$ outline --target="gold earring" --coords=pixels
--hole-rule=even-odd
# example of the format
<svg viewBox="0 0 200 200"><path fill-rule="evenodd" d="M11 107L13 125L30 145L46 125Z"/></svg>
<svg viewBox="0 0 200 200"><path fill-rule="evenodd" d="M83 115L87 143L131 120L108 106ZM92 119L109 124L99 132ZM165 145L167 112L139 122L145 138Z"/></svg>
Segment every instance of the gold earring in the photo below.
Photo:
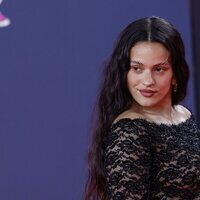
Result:
<svg viewBox="0 0 200 200"><path fill-rule="evenodd" d="M177 92L177 86L179 85L176 84L174 85L172 86L174 86L173 89L174 92Z"/></svg>

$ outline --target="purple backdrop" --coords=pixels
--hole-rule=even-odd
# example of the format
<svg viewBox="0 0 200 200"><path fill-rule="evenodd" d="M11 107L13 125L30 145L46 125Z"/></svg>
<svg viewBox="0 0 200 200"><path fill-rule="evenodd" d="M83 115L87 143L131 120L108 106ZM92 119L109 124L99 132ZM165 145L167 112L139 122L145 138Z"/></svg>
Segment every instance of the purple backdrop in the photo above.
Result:
<svg viewBox="0 0 200 200"><path fill-rule="evenodd" d="M55 1L49 0L37 1L29 0L11 1L7 0L3 2L0 8L11 20L11 26L0 29L1 58L0 77L0 90L1 94L0 105L0 199L7 200L80 200L82 196L87 171L85 162L90 136L90 118L96 97L103 62L110 54L115 40L121 30L131 21L144 16L157 15L166 18L178 27L184 39L187 50L187 58L191 66L190 21L188 4L186 0L177 0L173 2L156 0L149 1L143 0L138 1L134 0L119 1L121 0L100 1L88 0L84 1L78 0L63 0ZM195 112L193 88L191 80L189 88L189 95L185 104Z"/></svg>

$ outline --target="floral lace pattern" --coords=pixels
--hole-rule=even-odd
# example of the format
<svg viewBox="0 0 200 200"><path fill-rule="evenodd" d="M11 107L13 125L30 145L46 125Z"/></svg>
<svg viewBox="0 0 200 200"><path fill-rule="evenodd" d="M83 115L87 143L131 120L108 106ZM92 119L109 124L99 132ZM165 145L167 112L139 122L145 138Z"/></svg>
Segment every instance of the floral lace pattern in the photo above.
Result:
<svg viewBox="0 0 200 200"><path fill-rule="evenodd" d="M159 125L144 119L122 119L113 124L105 140L105 148L104 163L107 182L107 190L111 200L187 200L200 200L200 133L195 123L193 115L189 119L184 122L177 125L167 125L163 124Z"/></svg>

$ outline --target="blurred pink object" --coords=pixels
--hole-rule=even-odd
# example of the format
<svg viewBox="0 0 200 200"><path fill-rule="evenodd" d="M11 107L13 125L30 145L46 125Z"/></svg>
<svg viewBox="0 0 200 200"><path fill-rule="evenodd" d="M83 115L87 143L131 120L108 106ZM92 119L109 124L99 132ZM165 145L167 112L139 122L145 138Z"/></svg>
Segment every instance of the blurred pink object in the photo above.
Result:
<svg viewBox="0 0 200 200"><path fill-rule="evenodd" d="M0 27L5 27L9 25L10 25L10 20L4 15L0 12Z"/></svg>

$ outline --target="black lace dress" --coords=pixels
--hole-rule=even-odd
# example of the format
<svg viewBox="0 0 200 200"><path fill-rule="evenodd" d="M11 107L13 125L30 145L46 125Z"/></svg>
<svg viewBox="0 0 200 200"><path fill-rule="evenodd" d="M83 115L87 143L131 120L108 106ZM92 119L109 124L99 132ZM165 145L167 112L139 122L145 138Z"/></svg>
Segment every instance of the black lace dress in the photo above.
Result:
<svg viewBox="0 0 200 200"><path fill-rule="evenodd" d="M191 117L184 122L177 125L169 125L163 124L159 125L144 119L122 119L113 124L105 140L105 148L104 163L107 180L107 190L110 200L137 200L141 199L146 200L200 200L200 133L194 120L193 114Z"/></svg>

